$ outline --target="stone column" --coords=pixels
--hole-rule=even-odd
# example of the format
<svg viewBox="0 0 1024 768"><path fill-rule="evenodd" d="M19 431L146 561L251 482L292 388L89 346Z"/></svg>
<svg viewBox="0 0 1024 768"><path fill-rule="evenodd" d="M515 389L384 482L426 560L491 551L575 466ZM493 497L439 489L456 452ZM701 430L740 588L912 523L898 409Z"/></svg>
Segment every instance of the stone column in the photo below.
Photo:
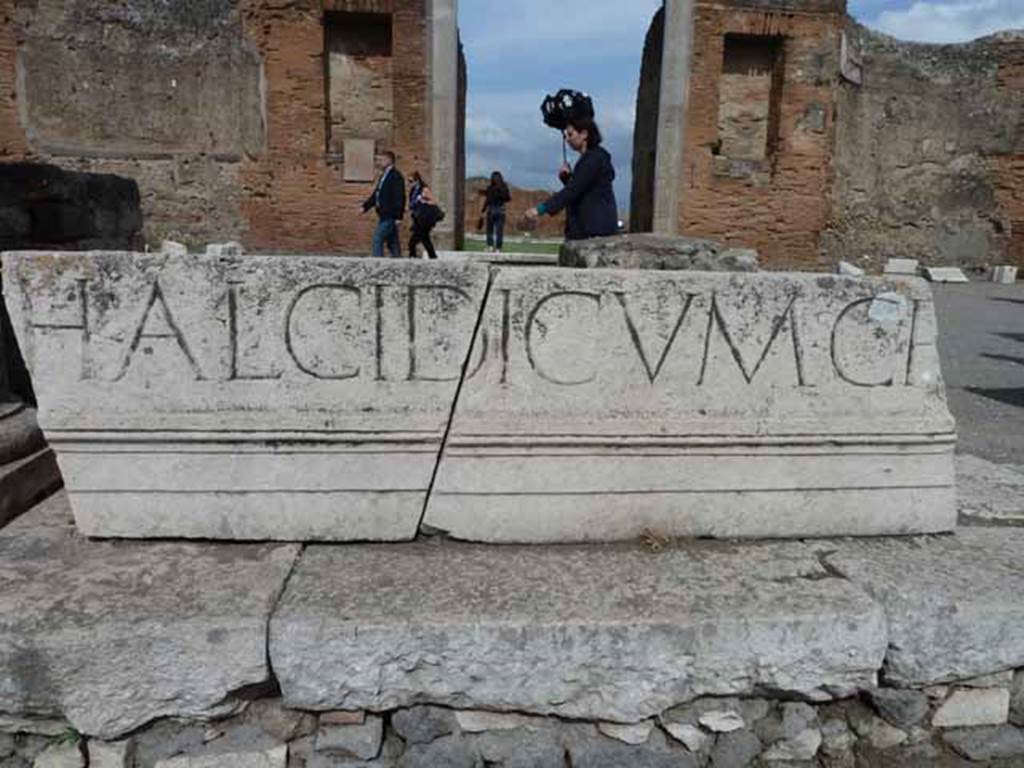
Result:
<svg viewBox="0 0 1024 768"><path fill-rule="evenodd" d="M693 26L694 0L665 0L665 17L655 178L653 231L660 234L674 234L678 231L680 194L682 180L693 41Z"/></svg>
<svg viewBox="0 0 1024 768"><path fill-rule="evenodd" d="M457 0L429 0L429 102L431 169L430 183L440 205L448 215L436 228L434 238L439 248L451 248L454 244L454 234L458 217L457 202L457 187L463 181L458 178L456 156L458 120L458 57Z"/></svg>

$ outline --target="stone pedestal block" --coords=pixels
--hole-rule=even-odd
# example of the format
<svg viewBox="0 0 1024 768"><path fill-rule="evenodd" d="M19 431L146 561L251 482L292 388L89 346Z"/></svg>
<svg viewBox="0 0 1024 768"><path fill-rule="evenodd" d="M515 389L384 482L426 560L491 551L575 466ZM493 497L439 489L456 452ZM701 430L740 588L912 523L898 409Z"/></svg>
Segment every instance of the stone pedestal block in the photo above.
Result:
<svg viewBox="0 0 1024 768"><path fill-rule="evenodd" d="M945 402L937 352L935 318L929 285L918 279L860 279L813 275L684 273L524 269L496 269L472 359L485 361L463 384L424 522L461 539L506 542L622 540L650 533L667 536L768 537L891 534L950 530L955 522L954 425Z"/></svg>
<svg viewBox="0 0 1024 768"><path fill-rule="evenodd" d="M394 540L414 537L488 280L486 266L304 257L66 253L6 255L6 299L37 385L40 424L58 456L79 527L86 535L124 537L178 537L249 540Z"/></svg>

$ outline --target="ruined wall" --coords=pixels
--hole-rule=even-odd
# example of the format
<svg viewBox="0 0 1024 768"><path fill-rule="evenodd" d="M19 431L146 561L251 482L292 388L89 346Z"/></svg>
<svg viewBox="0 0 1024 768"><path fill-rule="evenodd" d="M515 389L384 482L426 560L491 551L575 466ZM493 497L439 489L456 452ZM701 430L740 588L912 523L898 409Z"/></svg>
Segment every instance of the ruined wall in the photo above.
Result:
<svg viewBox="0 0 1024 768"><path fill-rule="evenodd" d="M113 173L135 179L141 189L146 237L151 243L169 236L195 244L237 238L251 250L366 252L375 221L359 214L359 204L372 191L372 181L345 181L344 154L338 140L332 141L331 94L343 93L344 67L335 68L332 84L327 21L343 14L390 14L390 125L372 115L367 137L396 150L402 171L429 170L425 4L420 0L204 0L187 3L101 0L0 0L0 160L37 159L72 169ZM366 66L384 66L379 56ZM360 114L351 130L361 131Z"/></svg>
<svg viewBox="0 0 1024 768"><path fill-rule="evenodd" d="M630 205L630 232L649 232L653 230L657 141L659 114L665 12L663 7L655 15L646 35L636 105L636 120L633 140L632 185Z"/></svg>
<svg viewBox="0 0 1024 768"><path fill-rule="evenodd" d="M844 82L839 91L832 212L822 247L831 258L870 264L891 257L919 258L925 264L977 265L1012 263L1024 265L1024 35L1005 34L960 45L928 45L905 43L852 23L847 32L852 55L862 66L862 83Z"/></svg>
<svg viewBox="0 0 1024 768"><path fill-rule="evenodd" d="M734 0L728 3L698 2L695 12L694 49L684 166L681 173L680 231L689 235L709 237L760 250L765 266L813 268L819 264L819 240L828 216L827 195L834 128L833 121L841 26L846 13L844 0L793 2L745 2Z"/></svg>

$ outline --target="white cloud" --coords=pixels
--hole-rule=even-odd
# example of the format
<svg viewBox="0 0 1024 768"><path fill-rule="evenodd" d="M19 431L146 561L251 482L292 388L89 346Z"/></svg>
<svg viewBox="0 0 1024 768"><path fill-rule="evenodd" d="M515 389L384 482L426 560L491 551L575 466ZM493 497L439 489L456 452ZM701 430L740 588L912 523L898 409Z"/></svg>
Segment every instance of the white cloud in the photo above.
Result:
<svg viewBox="0 0 1024 768"><path fill-rule="evenodd" d="M904 10L883 10L877 17L865 19L868 25L901 39L940 43L964 42L1001 30L1024 28L1024 0L946 0L940 3L929 0L918 0Z"/></svg>

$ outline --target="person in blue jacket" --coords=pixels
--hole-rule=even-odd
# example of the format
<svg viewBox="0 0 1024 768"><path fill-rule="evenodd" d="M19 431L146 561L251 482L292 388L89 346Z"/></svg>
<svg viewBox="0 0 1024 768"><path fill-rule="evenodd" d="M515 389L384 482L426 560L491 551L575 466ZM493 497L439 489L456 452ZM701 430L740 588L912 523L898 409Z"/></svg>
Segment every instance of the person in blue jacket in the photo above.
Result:
<svg viewBox="0 0 1024 768"><path fill-rule="evenodd" d="M373 192L362 205L363 213L375 209L379 220L372 240L372 256L379 258L383 257L385 243L393 258L401 258L399 234L399 225L405 213L405 183L402 175L395 166L396 156L392 151L380 151L375 158L375 165L380 174Z"/></svg>
<svg viewBox="0 0 1024 768"><path fill-rule="evenodd" d="M563 189L535 208L527 209L527 219L535 219L541 215L554 215L566 209L565 237L568 241L613 235L618 233L618 211L613 188L615 173L610 154L601 146L602 138L599 128L592 118L583 117L570 120L563 134L570 147L581 155L573 169L566 162L560 170L559 176L564 185Z"/></svg>

